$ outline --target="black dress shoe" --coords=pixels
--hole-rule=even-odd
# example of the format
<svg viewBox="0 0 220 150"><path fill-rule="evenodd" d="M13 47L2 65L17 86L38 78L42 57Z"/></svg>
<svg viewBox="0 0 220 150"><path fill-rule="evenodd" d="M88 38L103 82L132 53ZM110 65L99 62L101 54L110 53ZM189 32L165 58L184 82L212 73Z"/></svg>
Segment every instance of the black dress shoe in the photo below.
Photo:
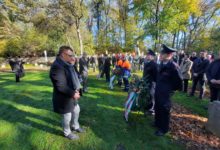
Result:
<svg viewBox="0 0 220 150"><path fill-rule="evenodd" d="M164 136L165 134L165 133L159 130L158 129L155 133L156 136Z"/></svg>
<svg viewBox="0 0 220 150"><path fill-rule="evenodd" d="M77 132L80 133L84 133L86 131L82 128L78 128L78 129L73 130Z"/></svg>

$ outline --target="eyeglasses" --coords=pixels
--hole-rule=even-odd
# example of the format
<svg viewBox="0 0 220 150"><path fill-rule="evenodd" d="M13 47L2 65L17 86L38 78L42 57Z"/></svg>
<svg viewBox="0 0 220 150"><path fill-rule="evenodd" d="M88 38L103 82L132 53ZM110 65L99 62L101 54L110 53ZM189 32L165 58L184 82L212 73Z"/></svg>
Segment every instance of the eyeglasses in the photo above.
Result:
<svg viewBox="0 0 220 150"><path fill-rule="evenodd" d="M63 53L66 55L70 57L71 58L76 56L74 55L70 55L66 53Z"/></svg>

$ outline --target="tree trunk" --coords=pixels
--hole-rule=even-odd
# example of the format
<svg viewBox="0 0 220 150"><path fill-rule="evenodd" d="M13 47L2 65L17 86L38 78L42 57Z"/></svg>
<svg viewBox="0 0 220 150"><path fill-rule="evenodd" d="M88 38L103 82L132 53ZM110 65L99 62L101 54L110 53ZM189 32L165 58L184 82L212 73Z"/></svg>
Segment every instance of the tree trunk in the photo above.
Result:
<svg viewBox="0 0 220 150"><path fill-rule="evenodd" d="M79 24L76 23L76 27L77 35L79 43L80 49L80 53L82 56L83 52L83 41L81 35L80 29L79 28Z"/></svg>
<svg viewBox="0 0 220 150"><path fill-rule="evenodd" d="M185 31L183 32L184 36L183 47L185 51L186 49L186 32ZM187 50L188 52L188 49Z"/></svg>
<svg viewBox="0 0 220 150"><path fill-rule="evenodd" d="M157 48L157 44L159 40L159 25L158 27L159 23L159 8L160 0L157 0L156 8L156 12L155 19L156 20L155 23L156 32L155 37L155 51Z"/></svg>
<svg viewBox="0 0 220 150"><path fill-rule="evenodd" d="M172 46L174 49L176 37L176 31L173 35L173 39Z"/></svg>
<svg viewBox="0 0 220 150"><path fill-rule="evenodd" d="M174 47L178 49L179 47L179 32L178 30L176 37L177 35L176 42L176 47Z"/></svg>

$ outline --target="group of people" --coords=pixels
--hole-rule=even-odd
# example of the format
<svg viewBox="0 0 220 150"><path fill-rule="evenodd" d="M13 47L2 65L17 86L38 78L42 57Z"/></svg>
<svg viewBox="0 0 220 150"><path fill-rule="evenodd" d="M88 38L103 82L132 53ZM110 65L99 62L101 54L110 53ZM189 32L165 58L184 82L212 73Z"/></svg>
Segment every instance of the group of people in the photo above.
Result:
<svg viewBox="0 0 220 150"><path fill-rule="evenodd" d="M171 95L177 90L187 92L189 79L193 79L193 86L190 95L193 96L196 88L196 84L199 82L201 87L200 90L200 98L203 98L204 92L203 86L204 86L206 78L210 86L211 101L215 100L219 100L220 90L220 52L219 54L219 58L211 62L207 58L207 51L202 51L199 57L196 57L194 52L191 56L187 54L181 53L181 58L175 59L174 55L177 51L163 44L160 52L159 61L157 54L149 48L143 61L143 78L146 77L150 91L150 101L152 101L152 105L149 110L155 114L155 120L153 125L158 129L154 134L161 137L169 131L169 124L171 104ZM88 91L87 85L88 75L89 60L86 53L83 53L82 57L78 59L74 56L74 51L71 47L65 46L60 46L58 54L50 70L50 77L53 84L53 103L54 111L62 115L62 120L64 136L72 140L79 139L78 135L74 134L72 130L79 132L85 132L83 128L81 128L78 121L79 117L80 109L78 102L83 93ZM98 77L106 76L106 81L110 83L110 75L111 65L114 67L118 75L118 84L121 85L123 80L124 86L124 90L128 92L129 86L129 78L131 75L132 64L126 55L120 54L111 58L107 55L98 57L97 59L100 73ZM94 57L92 62L96 62L95 57Z"/></svg>

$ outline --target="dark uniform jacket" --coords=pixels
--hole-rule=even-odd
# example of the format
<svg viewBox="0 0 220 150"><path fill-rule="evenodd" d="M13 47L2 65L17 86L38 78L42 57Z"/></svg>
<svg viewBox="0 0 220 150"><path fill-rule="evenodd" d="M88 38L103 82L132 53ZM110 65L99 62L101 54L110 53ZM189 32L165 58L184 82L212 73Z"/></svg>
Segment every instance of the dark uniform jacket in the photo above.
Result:
<svg viewBox="0 0 220 150"><path fill-rule="evenodd" d="M171 61L170 61L166 64L161 64L158 72L156 85L155 98L157 105L163 106L164 107L169 106L167 107L171 107L170 97L173 92L177 90L181 90L182 88L182 78L179 67L177 64Z"/></svg>
<svg viewBox="0 0 220 150"><path fill-rule="evenodd" d="M74 83L79 82L78 79L77 74L73 68L72 66L74 76L69 70L71 66L66 63L58 57L57 57L53 64L52 65L50 71L50 78L52 82L53 86L53 99L52 97L54 112L62 114L68 113L72 111L74 107L75 103L75 100L72 98L76 90L78 90L74 84Z"/></svg>
<svg viewBox="0 0 220 150"><path fill-rule="evenodd" d="M156 82L157 74L157 69L158 71L157 65L155 61L151 61L149 62L145 62L144 65L143 78L146 78L147 77L150 83L151 82Z"/></svg>
<svg viewBox="0 0 220 150"><path fill-rule="evenodd" d="M110 57L106 57L105 60L104 64L104 68L103 71L105 72L109 72L110 71L111 61Z"/></svg>
<svg viewBox="0 0 220 150"><path fill-rule="evenodd" d="M199 77L203 79L203 80L207 80L206 79L205 73L209 64L209 60L207 59L197 58L194 62L192 68L192 72L193 74L196 73L199 75L196 77Z"/></svg>
<svg viewBox="0 0 220 150"><path fill-rule="evenodd" d="M218 59L214 61L209 65L206 73L209 84L214 87L219 88L220 88L220 85L215 85L210 83L210 80L214 79L219 80L220 80L220 59Z"/></svg>

